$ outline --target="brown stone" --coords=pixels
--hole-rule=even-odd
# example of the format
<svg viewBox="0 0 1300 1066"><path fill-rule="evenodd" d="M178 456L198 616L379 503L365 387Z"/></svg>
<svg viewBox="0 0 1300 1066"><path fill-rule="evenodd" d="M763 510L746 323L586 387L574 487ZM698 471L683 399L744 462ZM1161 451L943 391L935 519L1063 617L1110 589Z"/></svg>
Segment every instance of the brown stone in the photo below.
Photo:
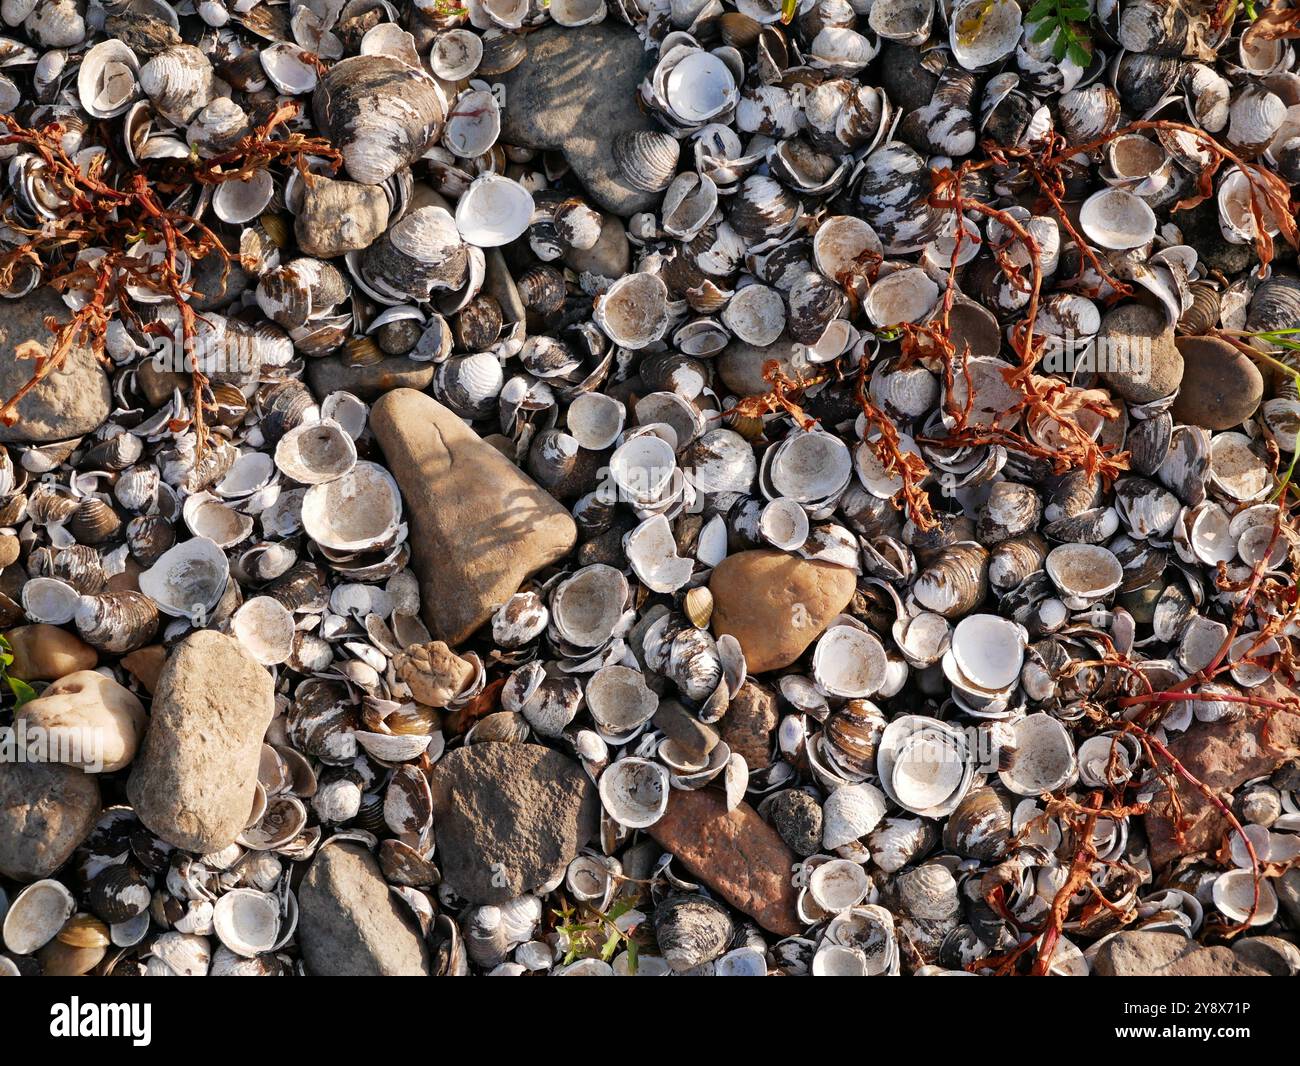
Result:
<svg viewBox="0 0 1300 1066"><path fill-rule="evenodd" d="M764 928L781 936L793 936L802 929L795 910L796 894L790 876L796 857L770 826L746 802L727 812L725 798L718 792L707 790L689 791L673 790L666 814L647 832L697 877L736 908L750 915Z"/></svg>
<svg viewBox="0 0 1300 1066"><path fill-rule="evenodd" d="M166 647L156 644L140 648L122 657L121 665L137 679L147 692L151 694L155 691L161 672L166 660Z"/></svg>
<svg viewBox="0 0 1300 1066"><path fill-rule="evenodd" d="M1266 976L1266 972L1251 965L1234 954L1230 948L1222 946L1204 947L1178 933L1159 931L1123 931L1105 941L1098 950L1093 966L1094 975L1119 977L1134 976Z"/></svg>
<svg viewBox="0 0 1300 1066"><path fill-rule="evenodd" d="M20 540L12 534L1 534L0 539L0 568L9 566L18 560L21 550Z"/></svg>
<svg viewBox="0 0 1300 1066"><path fill-rule="evenodd" d="M1199 779L1217 795L1230 794L1248 780L1267 775L1284 762L1300 753L1300 714L1286 709L1262 715L1195 723L1168 745L1170 751L1195 778ZM1180 857L1215 852L1232 829L1213 804L1197 789L1179 779L1178 791L1183 827L1181 840L1176 833L1167 796L1157 797L1144 819L1153 865L1159 868ZM1281 684L1272 679L1251 692L1269 700L1292 694Z"/></svg>
<svg viewBox="0 0 1300 1066"><path fill-rule="evenodd" d="M675 742L686 755L702 761L717 745L720 739L716 730L701 721L678 702L674 700L663 700L653 718L653 725Z"/></svg>
<svg viewBox="0 0 1300 1066"><path fill-rule="evenodd" d="M56 680L74 672L93 669L99 660L96 650L73 634L59 627L42 623L18 627L6 634L14 656L14 661L7 670L12 677L28 681L47 681Z"/></svg>
<svg viewBox="0 0 1300 1066"><path fill-rule="evenodd" d="M420 579L425 622L437 637L455 646L466 639L531 575L568 554L576 540L576 525L567 510L445 407L427 395L400 388L383 396L372 409L370 425L403 495L411 528L412 564Z"/></svg>
<svg viewBox="0 0 1300 1066"><path fill-rule="evenodd" d="M1250 358L1225 341L1209 337L1179 337L1176 343L1185 364L1179 394L1170 411L1176 421L1217 431L1232 428L1254 414L1262 399L1264 385L1262 375Z"/></svg>
<svg viewBox="0 0 1300 1066"><path fill-rule="evenodd" d="M87 739L80 750L64 750L57 744L53 750L31 753L42 761L63 762L91 772L112 772L125 768L134 758L148 722L144 707L134 693L111 678L93 670L84 670L69 674L45 688L41 696L22 705L15 711L15 722L24 721L29 729L38 728L48 735L66 734Z"/></svg>
<svg viewBox="0 0 1300 1066"><path fill-rule="evenodd" d="M769 689L747 678L731 702L721 723L721 736L732 751L741 754L752 771L767 767L771 762L774 733L780 721L776 696Z"/></svg>
<svg viewBox="0 0 1300 1066"><path fill-rule="evenodd" d="M780 551L763 549L729 555L713 572L709 586L715 600L711 623L715 635L731 634L740 642L751 674L789 666L850 602L856 586L856 577L849 569L818 561L808 561Z"/></svg>

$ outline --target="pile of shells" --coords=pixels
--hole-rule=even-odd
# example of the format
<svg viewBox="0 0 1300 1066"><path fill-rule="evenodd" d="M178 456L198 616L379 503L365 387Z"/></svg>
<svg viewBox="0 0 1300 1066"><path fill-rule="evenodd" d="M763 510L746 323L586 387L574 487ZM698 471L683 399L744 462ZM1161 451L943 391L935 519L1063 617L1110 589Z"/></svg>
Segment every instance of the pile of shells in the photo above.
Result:
<svg viewBox="0 0 1300 1066"><path fill-rule="evenodd" d="M1295 45L1168 0L1099 0L1071 43L1010 0L724 0L389 2L98 1L3 5L0 111L24 129L55 124L75 166L115 182L143 174L228 251L184 266L199 341L188 366L153 358L181 347L187 315L138 279L167 253L161 238L133 236L102 346L110 410L95 429L25 436L21 419L0 448L0 627L53 626L145 702L165 653L197 628L230 633L273 678L276 700L248 826L218 854L194 855L159 840L123 802L125 773L101 774L107 807L63 868L40 880L0 880L0 974L302 974L297 890L325 841L369 850L441 974L1088 974L1107 941L1131 928L1175 932L1200 942L1300 936L1300 761L1259 734L1261 715L1286 715L1297 628L1290 472L1299 448L1300 286L1287 201L1300 181L1300 62ZM579 530L575 550L527 580L475 635L450 649L425 626L411 514L370 428L370 404L399 383L428 392L563 504ZM470 904L445 883L429 779L447 752L486 741L549 746L581 765L600 804L599 828L547 883L502 904ZM546 91L496 91L545 33L587 61L608 33L641 38L645 76L622 104L637 130L610 138L599 188L564 145L508 143L513 108L565 106ZM69 211L40 151L6 141L3 295L21 305L46 293L31 235ZM723 853L687 871L672 807L714 798L795 881L793 899L754 901ZM239 181L184 182L185 165L237 157L286 104L272 136L321 138L342 156L261 154ZM1169 798L1201 802L1171 760L1211 776L1235 817L1172 849ZM1083 851L1093 891L1053 904ZM609 183L637 194L638 211L609 211ZM202 381L206 435L196 430L192 369ZM60 287L71 312L92 297L85 283ZM1062 180L1036 181L1049 148ZM931 195L948 174L962 199ZM76 252L90 271L107 248ZM1041 342L1021 365L1027 327Z"/></svg>

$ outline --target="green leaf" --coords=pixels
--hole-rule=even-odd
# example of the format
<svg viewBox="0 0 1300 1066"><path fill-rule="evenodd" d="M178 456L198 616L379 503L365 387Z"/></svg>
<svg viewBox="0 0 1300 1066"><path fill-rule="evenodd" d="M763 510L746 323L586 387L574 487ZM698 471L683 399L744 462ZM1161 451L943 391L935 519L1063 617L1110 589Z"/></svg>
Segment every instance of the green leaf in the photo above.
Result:
<svg viewBox="0 0 1300 1066"><path fill-rule="evenodd" d="M1056 23L1051 20L1047 20L1035 25L1031 37L1031 43L1040 43L1048 39L1057 29Z"/></svg>
<svg viewBox="0 0 1300 1066"><path fill-rule="evenodd" d="M1054 61L1059 62L1066 56L1070 42L1070 38L1064 31L1057 36L1052 49L1052 57Z"/></svg>
<svg viewBox="0 0 1300 1066"><path fill-rule="evenodd" d="M629 974L634 975L637 973L639 965L639 946L635 941L628 939L627 944L628 968Z"/></svg>
<svg viewBox="0 0 1300 1066"><path fill-rule="evenodd" d="M16 698L16 706L21 706L27 702L36 698L36 691L26 682L6 675L5 680Z"/></svg>
<svg viewBox="0 0 1300 1066"><path fill-rule="evenodd" d="M1085 69L1090 63L1092 58L1090 52L1076 39L1070 41L1068 48L1068 53L1071 60L1078 66Z"/></svg>
<svg viewBox="0 0 1300 1066"><path fill-rule="evenodd" d="M1049 16L1055 10L1055 0L1037 0L1026 15L1024 21L1031 24Z"/></svg>
<svg viewBox="0 0 1300 1066"><path fill-rule="evenodd" d="M1061 16L1071 21L1086 23L1092 14L1086 5L1080 5L1070 4L1059 7L1059 12Z"/></svg>

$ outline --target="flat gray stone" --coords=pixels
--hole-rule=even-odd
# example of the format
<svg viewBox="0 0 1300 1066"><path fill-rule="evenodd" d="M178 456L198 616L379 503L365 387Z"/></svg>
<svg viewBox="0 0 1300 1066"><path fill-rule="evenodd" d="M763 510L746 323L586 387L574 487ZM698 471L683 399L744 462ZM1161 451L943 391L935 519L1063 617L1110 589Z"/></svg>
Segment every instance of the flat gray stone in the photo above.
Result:
<svg viewBox="0 0 1300 1066"><path fill-rule="evenodd" d="M111 409L111 392L108 377L89 348L76 347L69 353L62 367L46 378L24 398L17 408L17 421L11 426L0 425L0 442L41 444L80 437L100 426ZM21 299L0 301L0 404L9 400L30 380L36 369L35 359L18 359L19 348L27 342L38 344L41 351L47 353L53 335L45 323L46 316L65 323L71 317L67 307L52 288L42 286Z"/></svg>
<svg viewBox="0 0 1300 1066"><path fill-rule="evenodd" d="M625 183L616 174L611 147L618 134L660 128L637 107L637 86L654 65L654 59L634 32L610 19L600 24L577 28L550 26L527 36L528 54L523 63L496 79L506 90L501 141L543 150L562 150L575 175L600 206L625 217L650 208L658 202L660 194L640 191Z"/></svg>
<svg viewBox="0 0 1300 1066"><path fill-rule="evenodd" d="M389 889L376 859L361 845L349 842L323 845L314 858L298 892L300 915L297 936L308 972L315 976L428 976L429 968L428 952L409 912Z"/></svg>

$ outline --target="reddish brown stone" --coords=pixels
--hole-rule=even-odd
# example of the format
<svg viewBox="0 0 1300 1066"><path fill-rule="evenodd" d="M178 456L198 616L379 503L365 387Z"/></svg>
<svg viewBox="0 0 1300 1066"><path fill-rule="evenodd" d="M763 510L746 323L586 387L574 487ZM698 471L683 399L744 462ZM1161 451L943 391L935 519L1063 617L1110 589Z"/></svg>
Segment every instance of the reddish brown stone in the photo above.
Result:
<svg viewBox="0 0 1300 1066"><path fill-rule="evenodd" d="M776 833L746 802L728 813L723 795L711 790L687 791L673 790L666 815L649 829L650 835L693 874L732 905L754 918L761 926L783 937L797 934L802 929L795 912L796 892L792 883L792 869L797 859Z"/></svg>
<svg viewBox="0 0 1300 1066"><path fill-rule="evenodd" d="M1300 714L1290 711L1264 712L1237 719L1194 724L1167 746L1172 754L1195 776L1219 796L1231 793L1247 781L1270 773L1283 762L1300 754ZM1183 834L1180 840L1172 822L1169 799L1165 795L1156 800L1144 820L1151 850L1151 862L1159 869L1179 857L1215 852L1231 830L1229 824L1202 792L1183 779L1178 779L1178 798L1182 806ZM1266 699L1277 699L1294 694L1272 679L1251 692Z"/></svg>
<svg viewBox="0 0 1300 1066"><path fill-rule="evenodd" d="M779 716L776 696L768 689L747 678L731 702L720 725L722 738L732 751L742 755L751 771L765 768L770 764L773 745L773 735L779 723Z"/></svg>

